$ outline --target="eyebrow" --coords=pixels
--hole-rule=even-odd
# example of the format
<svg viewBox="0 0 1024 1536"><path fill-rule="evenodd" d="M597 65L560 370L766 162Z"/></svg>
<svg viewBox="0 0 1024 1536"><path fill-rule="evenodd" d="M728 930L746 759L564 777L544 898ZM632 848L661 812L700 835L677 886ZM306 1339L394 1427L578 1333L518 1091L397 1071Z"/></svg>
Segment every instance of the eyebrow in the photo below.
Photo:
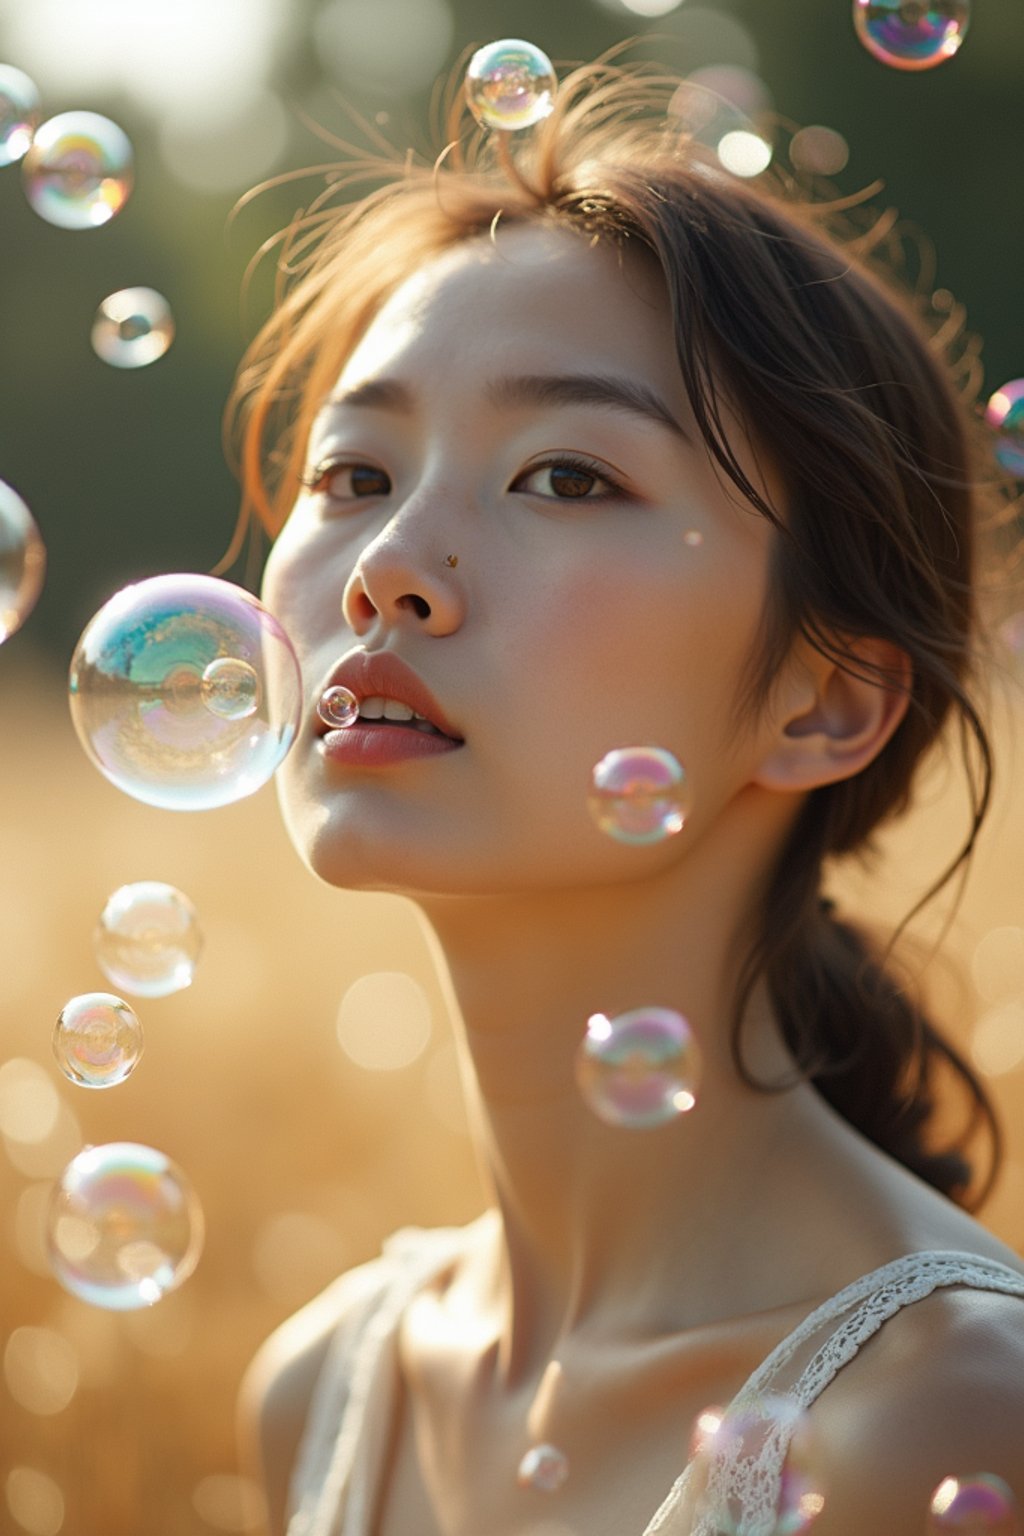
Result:
<svg viewBox="0 0 1024 1536"><path fill-rule="evenodd" d="M638 381L601 375L583 374L551 375L543 374L502 377L493 381L484 389L485 398L496 408L513 408L538 404L561 405L589 405L609 407L652 421L690 444L692 439L668 407L653 390ZM410 391L397 380L383 378L367 381L333 396L325 403L328 408L352 407L389 410L403 414L413 414L414 402Z"/></svg>

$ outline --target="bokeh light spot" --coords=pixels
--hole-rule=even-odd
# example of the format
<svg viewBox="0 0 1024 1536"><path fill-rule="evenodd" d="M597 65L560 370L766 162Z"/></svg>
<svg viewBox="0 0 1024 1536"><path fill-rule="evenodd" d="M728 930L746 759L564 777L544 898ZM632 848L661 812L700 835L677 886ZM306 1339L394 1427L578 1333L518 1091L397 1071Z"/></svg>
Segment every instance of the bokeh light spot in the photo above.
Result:
<svg viewBox="0 0 1024 1536"><path fill-rule="evenodd" d="M336 1023L337 1037L343 1051L356 1064L368 1070L381 1071L400 1070L413 1064L427 1047L431 1034L431 1007L423 988L413 977L401 972L378 972L361 977L350 986L341 1002Z"/></svg>

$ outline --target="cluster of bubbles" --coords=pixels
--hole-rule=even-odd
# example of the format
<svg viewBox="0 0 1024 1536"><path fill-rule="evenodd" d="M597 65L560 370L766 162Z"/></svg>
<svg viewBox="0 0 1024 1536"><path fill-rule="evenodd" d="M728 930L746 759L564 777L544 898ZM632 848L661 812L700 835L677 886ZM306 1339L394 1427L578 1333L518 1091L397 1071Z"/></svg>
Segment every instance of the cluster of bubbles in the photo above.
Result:
<svg viewBox="0 0 1024 1536"><path fill-rule="evenodd" d="M970 0L853 0L854 24L858 38L872 55L888 66L903 71L921 71L936 67L954 56L963 42L970 20Z"/></svg>
<svg viewBox="0 0 1024 1536"><path fill-rule="evenodd" d="M37 525L26 504L12 487L0 480L0 643L10 637L23 623L33 609L42 589L46 565L45 547Z"/></svg>

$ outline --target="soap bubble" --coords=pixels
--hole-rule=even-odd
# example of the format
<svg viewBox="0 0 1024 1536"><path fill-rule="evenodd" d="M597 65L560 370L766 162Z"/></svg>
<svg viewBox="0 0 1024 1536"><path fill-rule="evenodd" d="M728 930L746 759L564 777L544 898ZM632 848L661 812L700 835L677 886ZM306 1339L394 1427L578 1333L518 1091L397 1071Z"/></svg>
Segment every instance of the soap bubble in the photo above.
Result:
<svg viewBox="0 0 1024 1536"><path fill-rule="evenodd" d="M100 227L116 215L127 201L133 185L133 151L127 136L115 123L96 113L73 110L49 119L38 128L22 164L26 195L34 210L49 223L63 228L79 230Z"/></svg>
<svg viewBox="0 0 1024 1536"><path fill-rule="evenodd" d="M555 1446L546 1443L531 1447L521 1459L517 1473L517 1480L520 1486L532 1488L542 1492L555 1493L564 1485L569 1473L569 1465L565 1454Z"/></svg>
<svg viewBox="0 0 1024 1536"><path fill-rule="evenodd" d="M317 706L317 713L322 721L333 728L344 729L354 724L359 717L359 701L350 690L342 686L334 686L325 690Z"/></svg>
<svg viewBox="0 0 1024 1536"><path fill-rule="evenodd" d="M968 1477L947 1477L936 1489L931 1501L927 1529L929 1536L1020 1536L1015 1500L1011 1490L1001 1478L992 1474L982 1473Z"/></svg>
<svg viewBox="0 0 1024 1536"><path fill-rule="evenodd" d="M100 1089L115 1086L125 1081L137 1065L143 1050L143 1032L137 1016L128 1004L113 994L97 992L75 996L60 1010L53 1034L53 1050L62 1071L71 1082L87 1088Z"/></svg>
<svg viewBox="0 0 1024 1536"><path fill-rule="evenodd" d="M695 1468L699 1487L703 1488L702 1512L713 1514L716 1532L723 1536L736 1536L744 1528L742 1504L735 1494L720 1494L721 1473L726 1469L753 1469L763 1460L775 1463L779 1449L786 1448L771 1536L802 1536L825 1507L819 1450L808 1415L793 1398L766 1394L725 1409L710 1409L698 1417L693 1443L697 1451ZM743 1476L733 1474L737 1487Z"/></svg>
<svg viewBox="0 0 1024 1536"><path fill-rule="evenodd" d="M190 986L202 945L195 907L181 891L163 882L143 881L122 886L108 898L94 934L94 949L100 965L110 982L137 996L162 997Z"/></svg>
<svg viewBox="0 0 1024 1536"><path fill-rule="evenodd" d="M146 803L168 809L197 810L225 805L253 793L268 781L290 748L298 728L302 704L299 665L290 641L276 619L249 593L231 583L203 575L177 574L155 577L124 588L104 605L86 627L72 658L69 681L71 716L87 754L120 790ZM223 676L213 665L224 659L234 664Z"/></svg>
<svg viewBox="0 0 1024 1536"><path fill-rule="evenodd" d="M687 1019L672 1009L645 1006L611 1018L597 1013L588 1020L587 1032L576 1055L576 1078L583 1096L595 1113L609 1125L642 1130L665 1124L694 1108L700 1069L699 1049Z"/></svg>
<svg viewBox="0 0 1024 1536"><path fill-rule="evenodd" d="M148 1146L132 1143L116 1143L87 1147L69 1163L53 1193L48 1216L48 1250L53 1273L67 1290L90 1304L110 1310L131 1310L151 1305L179 1285L193 1272L203 1247L204 1217L197 1196L185 1175L166 1155Z"/></svg>
<svg viewBox="0 0 1024 1536"><path fill-rule="evenodd" d="M680 831L689 811L689 795L685 772L676 758L667 750L656 747L633 747L611 750L593 769L588 806L597 826L614 840L633 845L644 845L660 841Z"/></svg>
<svg viewBox="0 0 1024 1536"><path fill-rule="evenodd" d="M532 127L550 114L557 88L557 80L551 60L535 45L519 39L503 39L481 47L472 57L467 69L465 87L468 105L479 123L492 129L514 131Z"/></svg>
<svg viewBox="0 0 1024 1536"><path fill-rule="evenodd" d="M100 303L92 328L91 340L94 351L100 359L117 368L132 369L147 366L164 355L174 339L175 329L169 305L162 295L149 287L132 287L112 293Z"/></svg>
<svg viewBox="0 0 1024 1536"><path fill-rule="evenodd" d="M34 607L42 588L46 565L45 547L34 519L20 496L6 482L0 481L0 644L20 627Z"/></svg>
<svg viewBox="0 0 1024 1536"><path fill-rule="evenodd" d="M970 21L970 0L854 0L853 15L857 35L866 49L885 64L902 71L917 71L932 68L952 58L963 42Z"/></svg>
<svg viewBox="0 0 1024 1536"><path fill-rule="evenodd" d="M985 412L985 420L996 432L995 454L998 461L1011 474L1024 479L1024 377L1010 381L994 392L988 401Z"/></svg>
<svg viewBox="0 0 1024 1536"><path fill-rule="evenodd" d="M33 134L40 120L40 94L34 82L20 70L12 66L0 64L0 167L10 165L23 157L31 145Z"/></svg>

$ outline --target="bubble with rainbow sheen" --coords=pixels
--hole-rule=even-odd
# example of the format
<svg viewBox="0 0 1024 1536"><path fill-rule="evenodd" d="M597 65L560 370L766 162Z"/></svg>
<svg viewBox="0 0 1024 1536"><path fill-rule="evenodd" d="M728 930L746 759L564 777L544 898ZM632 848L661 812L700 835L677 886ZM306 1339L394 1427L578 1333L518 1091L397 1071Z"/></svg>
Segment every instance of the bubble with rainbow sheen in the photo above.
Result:
<svg viewBox="0 0 1024 1536"><path fill-rule="evenodd" d="M94 952L105 975L115 985L136 996L164 997L190 986L203 943L195 906L180 890L162 881L138 881L119 887L106 901L93 936Z"/></svg>
<svg viewBox="0 0 1024 1536"><path fill-rule="evenodd" d="M188 573L153 577L118 591L93 617L74 650L69 675L69 701L74 726L90 759L118 789L147 804L173 810L201 810L222 806L248 796L268 782L294 741L303 708L299 664L290 640L274 616L248 591L218 578ZM227 659L234 683L226 691L211 685L211 669Z"/></svg>
<svg viewBox="0 0 1024 1536"><path fill-rule="evenodd" d="M22 161L24 188L31 206L45 221L64 229L85 230L100 227L116 216L128 199L133 185L133 153L130 141L120 126L100 114L85 111L69 111L46 120L36 131L32 143Z"/></svg>
<svg viewBox="0 0 1024 1536"><path fill-rule="evenodd" d="M927 1528L928 1536L1021 1536L1021 1526L1013 1493L1003 1479L991 1473L980 1473L971 1476L947 1477L937 1487L930 1503Z"/></svg>
<svg viewBox="0 0 1024 1536"><path fill-rule="evenodd" d="M175 327L169 304L163 296L152 288L142 286L123 289L109 295L99 305L91 330L91 342L94 352L103 361L120 369L135 369L150 365L166 353L174 339Z"/></svg>
<svg viewBox="0 0 1024 1536"><path fill-rule="evenodd" d="M94 992L75 996L65 1004L56 1021L52 1041L54 1053L62 1072L69 1081L83 1087L101 1089L117 1086L128 1078L140 1060L144 1044L141 1024L133 1009L120 997L104 992Z"/></svg>
<svg viewBox="0 0 1024 1536"><path fill-rule="evenodd" d="M998 461L1009 473L1019 478L1024 478L1024 377L1006 382L990 396L985 409L985 420L995 433L995 454Z"/></svg>
<svg viewBox="0 0 1024 1536"><path fill-rule="evenodd" d="M699 1490L699 1515L712 1518L718 1536L738 1536L746 1527L740 1498L722 1489L740 1482L733 1469L754 1467L764 1458L774 1462L781 1452L784 1459L771 1536L804 1536L825 1507L826 1499L820 1449L808 1414L794 1399L778 1394L760 1394L726 1407L705 1410L696 1421L692 1443L695 1483Z"/></svg>
<svg viewBox="0 0 1024 1536"><path fill-rule="evenodd" d="M936 67L954 56L962 44L969 25L971 11L970 0L853 0L853 14L856 33L865 49L884 64L901 71L921 71Z"/></svg>
<svg viewBox="0 0 1024 1536"><path fill-rule="evenodd" d="M632 1010L610 1018L603 1014L592 1015L575 1059L577 1085L590 1108L609 1125L632 1129L648 1129L667 1124L694 1108L701 1067L700 1053L693 1031L683 1015L669 1008L649 1006Z"/></svg>
<svg viewBox="0 0 1024 1536"><path fill-rule="evenodd" d="M0 644L19 629L34 607L42 590L46 567L46 550L37 525L25 502L10 485L0 480Z"/></svg>
<svg viewBox="0 0 1024 1536"><path fill-rule="evenodd" d="M188 1178L170 1158L154 1148L137 1143L123 1142L85 1147L67 1166L53 1192L47 1216L47 1250L53 1274L68 1291L91 1305L110 1310L134 1310L152 1305L183 1283L195 1268L203 1247L204 1219L200 1202Z"/></svg>
<svg viewBox="0 0 1024 1536"><path fill-rule="evenodd" d="M13 66L0 63L0 167L15 163L25 155L31 145L34 132L41 119L41 100L38 88L28 75Z"/></svg>
<svg viewBox="0 0 1024 1536"><path fill-rule="evenodd" d="M359 701L349 688L339 685L327 688L322 694L317 706L317 712L320 719L329 726L336 729L347 729L356 723L359 717Z"/></svg>
<svg viewBox="0 0 1024 1536"><path fill-rule="evenodd" d="M548 116L552 110L557 89L557 79L552 62L540 48L525 40L506 38L487 44L476 51L469 62L465 79L465 91L468 104L477 121L488 128L509 132L530 128Z"/></svg>
<svg viewBox="0 0 1024 1536"><path fill-rule="evenodd" d="M681 831L691 808L686 772L673 754L664 748L642 746L612 749L593 768L587 806L597 826L614 840L631 845L646 845L661 841Z"/></svg>

